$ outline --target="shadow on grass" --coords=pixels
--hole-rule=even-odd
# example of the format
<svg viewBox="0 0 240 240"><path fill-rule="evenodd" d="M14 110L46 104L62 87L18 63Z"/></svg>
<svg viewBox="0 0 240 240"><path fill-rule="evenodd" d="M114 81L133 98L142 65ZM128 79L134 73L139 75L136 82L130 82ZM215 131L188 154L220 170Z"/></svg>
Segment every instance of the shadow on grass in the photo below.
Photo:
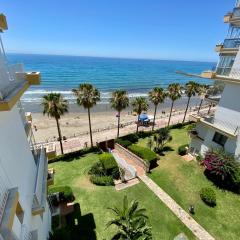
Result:
<svg viewBox="0 0 240 240"><path fill-rule="evenodd" d="M160 150L159 150L155 152L157 153L161 156L165 156L165 153L168 152L174 151L175 150L171 147L169 146L165 146Z"/></svg>
<svg viewBox="0 0 240 240"><path fill-rule="evenodd" d="M80 206L77 202L75 205L74 203L74 210L73 212L66 215L62 220L65 226L58 230L56 230L54 236L50 239L55 240L95 240L97 239L95 231L96 227L94 217L92 213L87 214L82 216Z"/></svg>

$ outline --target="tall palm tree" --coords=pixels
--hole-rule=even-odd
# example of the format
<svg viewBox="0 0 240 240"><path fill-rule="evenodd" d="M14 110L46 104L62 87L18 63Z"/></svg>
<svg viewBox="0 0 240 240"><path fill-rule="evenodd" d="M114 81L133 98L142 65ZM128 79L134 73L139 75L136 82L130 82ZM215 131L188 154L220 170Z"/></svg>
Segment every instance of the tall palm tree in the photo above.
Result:
<svg viewBox="0 0 240 240"><path fill-rule="evenodd" d="M188 110L191 97L196 95L196 94L198 90L198 85L197 83L193 81L189 81L189 82L185 84L185 94L187 95L188 99L185 111L184 116L182 123L186 122L185 121L186 115Z"/></svg>
<svg viewBox="0 0 240 240"><path fill-rule="evenodd" d="M136 97L134 101L132 103L133 111L136 112L138 116L137 121L137 128L136 132L138 133L139 123L140 114L144 111L147 111L149 106L147 102L146 98L142 97Z"/></svg>
<svg viewBox="0 0 240 240"><path fill-rule="evenodd" d="M208 89L207 85L199 85L198 88L198 95L200 98L201 99L200 102L198 109L198 113L197 111L198 115L200 111L202 106L203 101L205 98L207 94L208 90Z"/></svg>
<svg viewBox="0 0 240 240"><path fill-rule="evenodd" d="M112 93L112 96L110 100L111 103L111 107L115 109L118 113L118 123L117 138L119 138L120 119L120 115L122 110L126 109L129 105L129 99L126 91L124 90L117 90Z"/></svg>
<svg viewBox="0 0 240 240"><path fill-rule="evenodd" d="M181 98L181 88L180 84L176 83L173 83L168 86L168 96L171 100L172 101L171 106L169 118L168 122L168 126L169 126L172 114L172 112L174 104L175 101Z"/></svg>
<svg viewBox="0 0 240 240"><path fill-rule="evenodd" d="M93 147L92 130L91 126L91 122L90 109L97 104L98 101L100 101L100 94L99 90L92 85L88 83L82 83L84 84L80 84L78 89L73 89L72 91L77 98L77 104L84 107L84 109L87 109L88 113L89 128L90 134L91 147Z"/></svg>
<svg viewBox="0 0 240 240"><path fill-rule="evenodd" d="M155 108L154 111L154 117L153 122L152 131L154 130L156 115L157 108L160 103L163 103L166 97L166 94L163 89L164 88L156 87L154 89L149 92L149 100L153 103Z"/></svg>
<svg viewBox="0 0 240 240"><path fill-rule="evenodd" d="M107 227L113 225L117 227L118 231L112 239L117 240L117 239L122 240L138 240L143 239L148 240L152 239L151 229L147 224L146 219L149 218L145 215L146 209L139 209L139 203L136 201L132 201L129 206L127 196L124 196L122 209L117 208L119 207L109 208L113 212L115 216L112 220L107 223Z"/></svg>
<svg viewBox="0 0 240 240"><path fill-rule="evenodd" d="M61 116L68 112L68 104L67 100L63 99L63 96L59 93L49 93L51 94L44 95L43 98L41 105L43 106L43 115L47 114L49 116L53 118L55 118L56 121L59 138L61 150L62 155L63 154L63 150L62 139L61 131L59 123L59 118L60 120Z"/></svg>

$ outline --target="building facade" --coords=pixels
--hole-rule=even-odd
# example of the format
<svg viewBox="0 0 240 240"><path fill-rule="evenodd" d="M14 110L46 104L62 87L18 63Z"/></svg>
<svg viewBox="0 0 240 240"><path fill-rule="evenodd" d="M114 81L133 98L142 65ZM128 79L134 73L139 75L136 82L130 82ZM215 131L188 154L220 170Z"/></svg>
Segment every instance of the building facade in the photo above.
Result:
<svg viewBox="0 0 240 240"><path fill-rule="evenodd" d="M226 38L223 43L217 45L216 50L219 54L219 61L215 70L203 72L199 77L208 78L213 80L222 81L226 84L222 94L214 115L202 116L192 115L190 119L197 122L195 130L190 133L192 138L190 146L190 152L194 154L199 154L204 155L207 150L211 148L221 148L230 153L235 155L238 158L240 154L240 82L240 53L239 49L240 43L240 0L238 0L232 12L230 12L224 16L224 22L230 25Z"/></svg>
<svg viewBox="0 0 240 240"><path fill-rule="evenodd" d="M22 95L31 85L40 84L40 72L24 72L22 64L9 65L6 58L2 42L0 37L0 240L28 240L33 239L44 240L48 239L49 233L51 230L51 214L47 198L48 164L45 149L41 146L35 143L31 127L31 119L27 118L19 100ZM0 34L7 29L7 24L5 16L1 13L0 18Z"/></svg>

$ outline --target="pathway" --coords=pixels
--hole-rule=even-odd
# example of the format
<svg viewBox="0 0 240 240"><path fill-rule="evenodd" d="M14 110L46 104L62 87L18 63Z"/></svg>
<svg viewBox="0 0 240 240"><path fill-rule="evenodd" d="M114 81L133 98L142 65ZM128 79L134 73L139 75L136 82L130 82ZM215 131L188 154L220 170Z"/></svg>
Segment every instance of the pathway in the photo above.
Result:
<svg viewBox="0 0 240 240"><path fill-rule="evenodd" d="M184 210L165 192L153 181L147 176L145 175L141 175L143 176L139 176L139 177L147 186L164 204L182 221L193 233L198 239L203 240L214 240L214 238L201 226Z"/></svg>

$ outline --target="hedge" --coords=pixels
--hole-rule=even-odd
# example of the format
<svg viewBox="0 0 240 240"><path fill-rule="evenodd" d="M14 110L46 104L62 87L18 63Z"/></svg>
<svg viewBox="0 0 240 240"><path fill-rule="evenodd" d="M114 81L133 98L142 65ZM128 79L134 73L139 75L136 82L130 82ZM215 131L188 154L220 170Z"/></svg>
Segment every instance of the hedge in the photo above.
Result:
<svg viewBox="0 0 240 240"><path fill-rule="evenodd" d="M94 152L100 152L100 149L97 147L90 147L92 148L88 148L82 149L77 151L64 154L58 156L53 159L51 159L47 162L51 163L61 161L68 161L72 159L77 158L83 155Z"/></svg>
<svg viewBox="0 0 240 240"><path fill-rule="evenodd" d="M48 188L48 194L60 193L59 194L59 195L61 199L61 201L65 201L70 202L74 201L74 197L73 192L71 188L72 187L66 186L53 186Z"/></svg>
<svg viewBox="0 0 240 240"><path fill-rule="evenodd" d="M119 138L119 139L116 140L116 144L117 143L126 148L132 144L133 143L128 140L124 140Z"/></svg>
<svg viewBox="0 0 240 240"><path fill-rule="evenodd" d="M106 171L111 170L118 166L115 159L112 154L108 153L102 153L99 157L99 159L103 166Z"/></svg>
<svg viewBox="0 0 240 240"><path fill-rule="evenodd" d="M148 148L143 147L133 144L135 145L130 145L128 148L129 150L144 160L149 162L149 163L153 162L157 160L157 154Z"/></svg>
<svg viewBox="0 0 240 240"><path fill-rule="evenodd" d="M101 186L109 186L114 185L113 177L111 176L103 176L91 175L90 178L90 180L93 184Z"/></svg>
<svg viewBox="0 0 240 240"><path fill-rule="evenodd" d="M126 140L127 140L131 142L132 143L136 143L138 141L139 137L136 133L132 133L134 134L129 134L122 137L119 139Z"/></svg>

